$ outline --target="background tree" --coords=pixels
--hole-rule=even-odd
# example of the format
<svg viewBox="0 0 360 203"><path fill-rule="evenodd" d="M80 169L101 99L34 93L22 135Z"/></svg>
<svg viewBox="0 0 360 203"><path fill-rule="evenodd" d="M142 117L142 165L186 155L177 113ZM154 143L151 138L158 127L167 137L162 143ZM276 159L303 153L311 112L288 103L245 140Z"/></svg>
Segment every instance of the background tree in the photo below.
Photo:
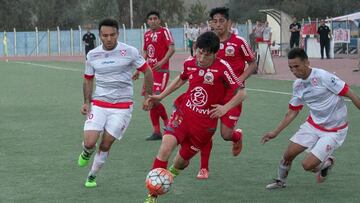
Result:
<svg viewBox="0 0 360 203"><path fill-rule="evenodd" d="M187 22L196 23L206 22L208 19L209 12L207 12L207 7L204 3L203 5L199 0L196 0L198 1L194 4L190 6L189 12L189 16L186 18Z"/></svg>

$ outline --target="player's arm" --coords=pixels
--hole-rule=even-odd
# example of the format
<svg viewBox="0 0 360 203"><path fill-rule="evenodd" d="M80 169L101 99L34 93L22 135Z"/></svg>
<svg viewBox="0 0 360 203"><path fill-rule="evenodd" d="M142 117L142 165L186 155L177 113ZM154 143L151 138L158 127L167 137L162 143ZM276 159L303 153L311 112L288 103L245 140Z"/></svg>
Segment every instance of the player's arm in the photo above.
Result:
<svg viewBox="0 0 360 203"><path fill-rule="evenodd" d="M150 67L148 67L143 71L144 77L144 83L145 89L144 98L143 109L146 110L150 110L152 108L152 104L148 99L151 94L152 96L153 90L153 75L151 70Z"/></svg>
<svg viewBox="0 0 360 203"><path fill-rule="evenodd" d="M256 61L255 63L255 59L253 60L249 62L248 61L248 66L240 76L239 79L240 81L244 81L251 76L254 72L257 66Z"/></svg>
<svg viewBox="0 0 360 203"><path fill-rule="evenodd" d="M282 121L281 121L277 127L277 128L270 132L268 132L262 137L261 141L263 144L270 140L274 138L284 129L296 118L299 112L299 110L295 110L290 108L289 109Z"/></svg>
<svg viewBox="0 0 360 203"><path fill-rule="evenodd" d="M360 98L350 89L343 95L346 97L350 99L355 106L359 109L360 109Z"/></svg>
<svg viewBox="0 0 360 203"><path fill-rule="evenodd" d="M245 99L246 95L246 91L244 87L242 86L232 98L232 99L225 104L223 105L216 104L212 105L213 109L210 110L210 118L218 118L224 115L231 109L237 106Z"/></svg>
<svg viewBox="0 0 360 203"><path fill-rule="evenodd" d="M185 84L187 80L182 80L179 75L172 81L170 85L166 87L166 88L163 92L158 95L153 95L149 96L150 100L153 102L159 102L167 96L169 95L178 89Z"/></svg>
<svg viewBox="0 0 360 203"><path fill-rule="evenodd" d="M168 49L168 50L163 58L158 62L154 65L153 70L160 70L163 65L168 61L175 52L175 45L173 44L169 44Z"/></svg>
<svg viewBox="0 0 360 203"><path fill-rule="evenodd" d="M88 77L86 75L83 81L83 94L84 102L81 108L81 112L83 115L87 115L90 111L90 106L92 94L93 88L93 77Z"/></svg>

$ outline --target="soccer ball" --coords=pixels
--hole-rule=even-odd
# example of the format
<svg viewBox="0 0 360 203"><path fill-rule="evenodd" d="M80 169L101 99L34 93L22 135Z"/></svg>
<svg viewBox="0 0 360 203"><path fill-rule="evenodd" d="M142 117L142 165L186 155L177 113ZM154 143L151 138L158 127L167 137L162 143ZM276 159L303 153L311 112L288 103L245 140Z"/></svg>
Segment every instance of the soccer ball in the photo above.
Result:
<svg viewBox="0 0 360 203"><path fill-rule="evenodd" d="M173 175L167 170L163 168L156 168L152 170L148 173L148 174L145 181L146 185L147 188L150 194L155 195L161 195L167 193L170 189L171 185L173 182Z"/></svg>

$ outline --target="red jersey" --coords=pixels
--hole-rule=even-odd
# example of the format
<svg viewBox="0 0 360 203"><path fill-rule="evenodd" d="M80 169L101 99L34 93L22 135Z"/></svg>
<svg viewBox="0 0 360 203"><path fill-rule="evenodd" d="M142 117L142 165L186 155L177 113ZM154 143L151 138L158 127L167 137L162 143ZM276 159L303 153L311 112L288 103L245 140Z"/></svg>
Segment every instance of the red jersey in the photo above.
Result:
<svg viewBox="0 0 360 203"><path fill-rule="evenodd" d="M225 89L230 89L235 92L236 89L244 87L241 81L239 81L231 67L227 62L217 57L211 66L205 68L197 66L196 58L190 58L184 62L184 69L180 76L181 80L188 80L189 82L188 90L175 101L175 105L185 112L189 117L209 120L210 124L214 121L217 122L217 119L210 119L209 112L213 104L221 104L225 95Z"/></svg>
<svg viewBox="0 0 360 203"><path fill-rule="evenodd" d="M158 62L164 58L168 50L169 45L175 44L174 43L172 35L168 29L163 27L160 27L159 29L155 31L149 30L144 34L144 45L143 50L148 52L147 53L147 62L150 67L152 67ZM168 61L160 68L168 70L169 68L169 61Z"/></svg>
<svg viewBox="0 0 360 203"><path fill-rule="evenodd" d="M236 75L238 77L244 72L245 66L245 62L249 62L254 61L255 56L251 49L247 43L246 40L241 37L234 34L231 34L230 38L224 42L220 42L220 48L216 56L228 62L232 68L233 68Z"/></svg>

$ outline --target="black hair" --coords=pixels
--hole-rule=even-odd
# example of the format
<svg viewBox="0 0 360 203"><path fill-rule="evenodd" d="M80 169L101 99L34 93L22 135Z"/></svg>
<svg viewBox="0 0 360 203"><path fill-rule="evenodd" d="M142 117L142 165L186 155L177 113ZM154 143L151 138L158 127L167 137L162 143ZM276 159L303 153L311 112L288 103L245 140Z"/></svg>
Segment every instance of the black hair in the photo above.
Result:
<svg viewBox="0 0 360 203"><path fill-rule="evenodd" d="M103 25L104 26L108 26L116 28L116 30L119 30L119 26L117 21L114 19L110 18L106 18L102 20L101 20L98 27L100 33L100 30Z"/></svg>
<svg viewBox="0 0 360 203"><path fill-rule="evenodd" d="M213 16L217 14L219 14L223 15L225 19L229 20L229 8L223 7L218 7L211 9L210 14L209 14L211 19L213 19Z"/></svg>
<svg viewBox="0 0 360 203"><path fill-rule="evenodd" d="M146 15L146 19L150 18L149 17L149 16L154 15L156 15L160 20L160 15L158 11L151 11Z"/></svg>
<svg viewBox="0 0 360 203"><path fill-rule="evenodd" d="M290 50L288 54L288 59L292 59L299 58L303 61L306 60L308 60L308 57L304 49L300 48L294 48Z"/></svg>
<svg viewBox="0 0 360 203"><path fill-rule="evenodd" d="M219 37L213 32L210 31L206 32L205 32L198 37L196 41L196 48L202 49L207 52L212 53L216 53L219 49L220 45L220 41Z"/></svg>

